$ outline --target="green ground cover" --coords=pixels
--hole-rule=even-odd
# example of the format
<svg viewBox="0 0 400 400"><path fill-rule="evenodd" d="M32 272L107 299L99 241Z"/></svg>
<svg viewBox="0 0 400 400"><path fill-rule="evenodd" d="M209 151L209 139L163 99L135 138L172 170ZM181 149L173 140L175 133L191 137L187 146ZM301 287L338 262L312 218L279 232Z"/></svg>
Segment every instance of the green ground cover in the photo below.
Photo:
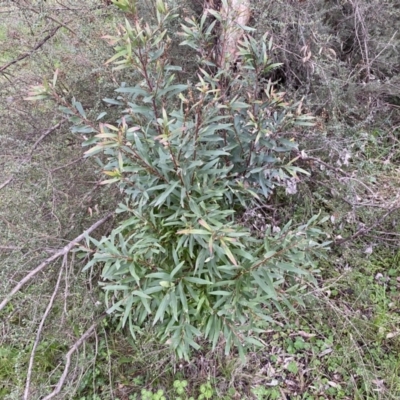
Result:
<svg viewBox="0 0 400 400"><path fill-rule="evenodd" d="M338 242L319 264L316 276L318 285L304 297L305 307L296 307L296 313L272 314L275 321L259 338L264 347L249 352L244 363L234 351L225 356L223 337L214 352L204 341L189 361L178 360L167 346L161 344L151 328L144 329L135 342L124 330L116 331L117 324L110 316L100 321L95 331L73 356L69 372L61 391L55 398L83 400L170 399L398 399L400 394L400 314L399 213L396 209L399 187L398 110L395 105L385 108L381 100L363 98L360 102L375 101L372 119L360 104L360 120L321 118L318 100L322 94L311 88L309 107L318 117L318 126L303 132L291 132L310 158L300 166L312 172L312 176L299 183L297 193L289 196L279 189L270 200L276 209L266 217L283 223L291 219L298 225L318 212L329 218L323 228ZM60 22L63 27L38 50L0 73L0 163L3 173L0 179L0 301L30 271L106 214L114 211L121 197L119 189L101 185L101 169L95 159L83 159L82 136L70 133L68 124L50 102L33 103L25 101L29 86L40 84L43 77L51 81L55 68L59 68L59 83L67 98L77 97L93 119L104 109L103 98L111 98L121 82L131 78L103 64L114 52L101 37L113 33L125 16L105 1L71 1L0 2L0 67L37 45ZM32 366L29 399L40 399L51 392L62 375L67 352L76 341L104 312L104 293L98 288L99 272L81 273L85 262L74 252L51 264L20 290L0 313L0 399L23 399L32 350L41 321L52 295L56 293L52 309L43 326ZM194 54L186 55L172 47L173 58L191 72ZM108 234L117 222L111 218L92 235L97 238ZM186 1L180 11L190 16L197 7ZM154 10L150 1L139 5L142 13ZM281 29L281 25L271 18L268 29ZM335 98L344 114L343 99ZM111 119L114 108L106 106ZM362 11L366 2L356 2ZM260 29L261 18L253 23ZM291 32L282 28L282 37ZM353 239L340 243L340 237Z"/></svg>

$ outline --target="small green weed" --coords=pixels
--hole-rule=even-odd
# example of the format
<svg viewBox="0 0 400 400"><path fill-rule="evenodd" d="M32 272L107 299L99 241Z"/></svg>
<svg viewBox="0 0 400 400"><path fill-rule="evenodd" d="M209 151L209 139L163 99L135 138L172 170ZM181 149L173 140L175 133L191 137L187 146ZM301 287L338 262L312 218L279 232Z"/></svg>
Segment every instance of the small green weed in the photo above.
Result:
<svg viewBox="0 0 400 400"><path fill-rule="evenodd" d="M268 388L263 386L259 386L253 389L252 388L252 392L255 396L257 400L276 400L280 399L281 395L279 389L273 388Z"/></svg>
<svg viewBox="0 0 400 400"><path fill-rule="evenodd" d="M0 381L3 385L0 385L0 395L4 396L11 393L12 389L19 384L21 384L21 371L25 370L28 364L31 350L31 347L20 347L8 345L2 345L0 348ZM34 377L39 377L53 370L57 365L59 357L65 352L65 346L55 341L43 341L38 346L35 353L34 370Z"/></svg>
<svg viewBox="0 0 400 400"><path fill-rule="evenodd" d="M129 396L129 400L199 400L203 400L216 399L215 395L216 391L211 382L208 381L200 385L197 390L188 387L188 380L175 380L173 384L171 389L166 391L170 394L168 396L163 389L157 389L153 390L149 389L142 389L140 393L140 398L137 392ZM189 395L188 392L192 393L197 392L197 395ZM228 397L225 396L224 399L228 400Z"/></svg>

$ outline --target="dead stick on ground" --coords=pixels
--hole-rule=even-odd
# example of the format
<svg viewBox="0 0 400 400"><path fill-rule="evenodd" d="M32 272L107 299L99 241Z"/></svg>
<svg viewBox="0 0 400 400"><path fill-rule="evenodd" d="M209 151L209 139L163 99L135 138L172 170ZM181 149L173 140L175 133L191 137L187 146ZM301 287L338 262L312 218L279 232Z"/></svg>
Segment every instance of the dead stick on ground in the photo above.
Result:
<svg viewBox="0 0 400 400"><path fill-rule="evenodd" d="M27 52L22 54L15 59L4 65L0 67L0 72L4 71L5 70L12 65L24 59L29 56L35 51L37 50L45 44L49 39L55 35L58 30L62 27L62 25L58 25L60 26L55 27L45 38L34 46L33 49Z"/></svg>
<svg viewBox="0 0 400 400"><path fill-rule="evenodd" d="M77 35L76 32L71 29L67 24L71 22L71 20L64 24L64 23L57 19L49 15L48 15L44 17L50 19L55 22L59 24L63 27L70 31L70 32L76 36Z"/></svg>
<svg viewBox="0 0 400 400"><path fill-rule="evenodd" d="M79 158L74 160L69 163L66 164L56 168L50 171L53 173L54 173L54 172L67 167L73 164L78 162L83 161L83 162L87 160L88 159L83 159L83 157L81 157Z"/></svg>
<svg viewBox="0 0 400 400"><path fill-rule="evenodd" d="M354 239L362 235L365 235L377 226L378 226L391 214L396 211L400 209L400 206L398 206L393 208L388 211L376 222L370 226L368 227L363 227L361 228L352 235L346 238L341 239L336 241L334 245L340 245L344 243Z"/></svg>
<svg viewBox="0 0 400 400"><path fill-rule="evenodd" d="M4 187L10 183L13 179L13 177L9 177L7 180L0 185L0 189L4 188Z"/></svg>
<svg viewBox="0 0 400 400"><path fill-rule="evenodd" d="M327 168L339 173L340 173L346 176L349 176L347 172L343 171L341 168L337 168L327 163L316 157L309 156L305 156L305 157L300 156L301 159L305 161L313 161L318 163L326 167Z"/></svg>
<svg viewBox="0 0 400 400"><path fill-rule="evenodd" d="M75 343L70 349L66 355L66 362L64 370L57 384L55 389L48 395L41 400L50 400L60 392L67 376L69 371L69 369L71 362L71 357L74 352L77 351L80 346L94 331L100 321L95 322ZM101 319L105 318L105 314L104 314Z"/></svg>
<svg viewBox="0 0 400 400"><path fill-rule="evenodd" d="M0 251L3 250L8 251L15 250L19 250L23 249L21 247L13 246L0 246Z"/></svg>
<svg viewBox="0 0 400 400"><path fill-rule="evenodd" d="M13 295L18 292L21 288L37 274L45 268L45 267L58 258L66 254L79 242L84 239L86 235L90 233L107 220L112 216L112 212L94 224L84 232L66 245L66 246L55 253L55 254L44 261L36 268L29 273L17 284L0 304L0 311L7 305Z"/></svg>
<svg viewBox="0 0 400 400"><path fill-rule="evenodd" d="M30 384L33 367L34 359L37 347L39 343L44 324L47 317L50 312L54 302L54 300L57 294L65 266L67 262L67 254L65 254L64 257L55 288L44 313L38 328L35 341L31 352L27 374L27 376L24 394L24 400L29 400L29 396Z"/></svg>
<svg viewBox="0 0 400 400"><path fill-rule="evenodd" d="M57 124L45 131L37 140L32 147L31 152L30 150L30 154L31 156L33 152L39 143L47 136L62 125L65 121L65 119L64 119Z"/></svg>

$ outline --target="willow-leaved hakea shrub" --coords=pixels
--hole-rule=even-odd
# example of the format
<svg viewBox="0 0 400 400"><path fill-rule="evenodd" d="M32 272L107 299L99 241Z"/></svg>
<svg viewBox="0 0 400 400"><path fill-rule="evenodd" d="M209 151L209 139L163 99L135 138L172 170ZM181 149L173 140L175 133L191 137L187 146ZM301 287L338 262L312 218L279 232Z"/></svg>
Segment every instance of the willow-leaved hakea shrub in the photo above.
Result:
<svg viewBox="0 0 400 400"><path fill-rule="evenodd" d="M298 146L282 133L295 124L309 125L309 117L299 115L300 104L286 104L270 82L263 85L262 80L275 66L267 57L272 45L265 36L260 43L247 34L239 43L240 65L234 67L229 64L218 66L206 52L214 38L218 13L214 11L215 23L203 16L200 21L188 20L182 24L182 44L195 49L198 54L198 75L189 77L177 66L170 64L168 26L179 17L168 11L163 3L157 2L157 23L153 26L136 19L119 28L118 35L105 38L115 47L115 54L108 62L132 72L132 85L122 84L115 99L104 99L121 110L118 121L98 124L89 120L81 104L74 100L70 103L57 94L56 81L32 89L30 99L52 97L73 124L72 132L93 135L84 144L90 147L85 156L99 156L107 179L102 183L117 185L126 197L116 210L124 219L109 236L98 240L88 237L83 251L90 252L91 258L85 269L102 268L101 280L108 312L136 338L145 326L151 325L162 341L170 344L179 357L189 357L191 348L198 349L206 340L214 347L224 342L226 354L234 347L242 355L249 346L262 345L257 336L272 320L271 314L301 303L301 297L307 284L312 282L316 259L326 248L317 215L302 226L267 227L261 232L252 232L240 222L240 216L247 210L265 205L276 186L293 187L300 174L307 173L294 165L291 156ZM97 119L107 119L105 111Z"/></svg>

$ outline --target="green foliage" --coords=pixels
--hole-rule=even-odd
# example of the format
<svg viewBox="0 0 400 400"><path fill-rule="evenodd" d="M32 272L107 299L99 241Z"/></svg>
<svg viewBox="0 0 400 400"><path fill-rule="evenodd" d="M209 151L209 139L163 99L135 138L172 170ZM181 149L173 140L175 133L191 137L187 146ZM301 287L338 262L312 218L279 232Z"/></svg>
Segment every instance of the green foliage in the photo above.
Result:
<svg viewBox="0 0 400 400"><path fill-rule="evenodd" d="M257 400L270 399L270 400L279 399L281 395L279 389L273 387L271 388L267 388L262 386L258 386L252 390L252 392L255 396Z"/></svg>
<svg viewBox="0 0 400 400"><path fill-rule="evenodd" d="M186 394L188 383L186 380L175 380L173 383L172 393L166 398L165 393L163 389L154 390L142 389L139 398L137 392L129 396L129 400L137 400L140 398L142 400L166 400L167 398L172 400L200 400L213 399L215 394L215 389L211 382L208 381L200 385L198 389L198 396L195 397L191 396L190 397ZM231 397L223 397L229 399Z"/></svg>
<svg viewBox="0 0 400 400"><path fill-rule="evenodd" d="M144 388L141 392L142 400L166 400L166 397L164 396L164 392L163 390L159 390L155 393L152 393L152 392L145 389Z"/></svg>
<svg viewBox="0 0 400 400"><path fill-rule="evenodd" d="M105 155L97 159L108 177L102 184L117 184L126 197L116 211L126 217L110 235L99 240L88 237L86 251L93 255L85 270L102 264L102 286L105 291L107 310L119 320L119 327L127 327L135 338L145 324L151 323L162 341L171 344L179 357L189 357L190 348L199 349L199 338L205 338L215 348L223 334L226 355L234 345L242 357L246 348L264 345L253 336L262 331L275 309L283 313L282 305L293 309L293 303L302 304L300 295L312 277L314 258L327 244L320 241L322 232L317 228L317 215L302 226L292 227L290 222L282 227L265 226L264 230L254 233L238 218L250 208L263 207L276 186L283 186L290 193L305 171L293 165L290 155L298 146L282 133L294 124L309 124L310 117L301 113L301 104L289 105L274 90L270 81L263 91L257 83L264 73L274 68L268 57L271 41L266 45L266 36L259 42L247 36L239 44L243 65L237 73L217 68L211 61L200 57L197 82L188 81L184 84L177 80L182 68L169 64L168 47L170 42L166 26L178 16L167 11L166 5L158 5L156 26L137 21L133 27L128 20L117 36L107 36L107 40L115 47L115 54L108 62L115 62L117 70L130 68L137 80L133 87L123 83L117 91L120 95L115 99L104 99L107 103L118 106L122 113L116 124L101 123L99 129L89 120L81 104L74 100L69 106L55 94L56 79L32 90L30 99L52 97L62 104L61 109L74 125L73 133L97 133L84 144L93 146L86 152L86 156ZM202 46L207 40L204 17L200 22L188 21L181 34L186 43L203 55ZM106 117L104 112L97 119Z"/></svg>
<svg viewBox="0 0 400 400"><path fill-rule="evenodd" d="M173 386L175 390L178 395L181 395L185 393L185 390L188 384L189 383L185 380L181 381L179 380L175 380L173 384Z"/></svg>
<svg viewBox="0 0 400 400"><path fill-rule="evenodd" d="M109 343L112 357L101 355L102 339L85 343L85 354L79 354L79 368L66 380L65 395L78 390L77 398L93 399L126 398L126 393L136 392L139 400L142 387L156 392L162 387L167 398L199 396L199 378L206 370L213 374L214 398L222 398L228 386L234 385L232 398L253 398L247 388L259 389L261 398L281 398L283 391L293 399L398 398L400 392L398 316L399 276L398 259L392 259L390 246L381 249L382 260L376 260L376 250L387 237L396 249L396 239L388 231L398 233L396 212L375 235L372 257L357 257L358 247L364 248L371 243L348 242L329 258L317 292L318 300L298 315L283 319L263 334L259 337L267 347L250 355L244 367L234 357L223 357L219 348L211 354L207 348L195 357L181 379L188 379L185 396L175 394L173 387L176 360L156 343L150 326L139 337L140 341L127 343L120 334L110 333L116 325L110 323L103 333L106 338L116 337L116 343ZM398 175L395 167L399 158L396 138L398 109L388 107L382 94L398 94L398 57L394 54L399 35L393 36L399 23L398 12L388 16L389 9L400 10L396 2L313 0L307 2L251 2L259 14L253 21L261 32L270 31L274 38L271 54L285 66L270 71L272 79L279 79L282 90L306 94L305 101L309 109L328 114L325 121L328 125L312 135L288 129L279 129L276 136L301 140L307 153L319 156L328 164L327 169L308 164L313 176L299 187L299 194L288 199L284 187L278 188L268 206L279 203L279 209L273 211L282 222L288 215L300 224L319 209L337 218L330 228L333 237L350 235L363 224L367 227L379 219L375 207L357 207L358 202L367 203L364 183L372 188L378 206L383 208L382 198L397 193ZM21 15L5 14L3 62L17 58L22 44L31 48L46 34L47 16L58 19L78 34L73 35L64 28L38 52L12 66L12 78L2 97L3 153L7 157L6 176L15 172L13 184L1 189L4 229L1 244L22 247L23 251L1 251L3 292L16 276L35 267L36 260L27 249L58 248L60 241L76 236L88 225L87 206L105 211L106 205L87 195L88 187L80 183L94 181L87 163L77 168L74 161L78 152L79 134L50 134L36 148L32 162L21 163L21 154L31 153L33 121L37 132L47 130L49 121L58 122L57 110L46 104L21 106L20 95L28 81L33 83L53 65L60 70L56 88L62 104L78 124L73 127L84 135L85 118L87 132L96 132L97 126L90 121L100 112L102 97L111 98L115 80L129 82L126 86L140 85L140 76L129 67L111 77L100 61L112 56L96 39L121 16L115 6L98 9L99 2L71 1L71 11L54 8L48 2L41 2L38 17L21 7ZM21 398L29 355L29 347L41 313L37 305L45 306L54 284L53 268L13 302L14 310L4 309L4 336L0 366L0 393L7 398ZM92 318L94 290L87 291L86 281L81 277L68 284L68 316L60 318L59 332L49 327L43 334L68 335L72 344ZM168 43L165 53L173 64L182 65L174 83L193 85L193 52L186 49L170 57L178 45ZM50 372L63 358L60 351L54 358L42 361L40 351L35 358L34 388L49 390L58 375ZM351 151L352 158L344 170L361 182L358 190L353 179L335 178L343 149ZM113 123L124 104L124 95L120 99L108 99L106 122ZM238 78L236 72L221 73L220 93L236 93L231 81ZM113 209L117 198L115 185L101 191ZM200 58L206 71L214 76L216 72L205 52ZM234 219L249 227L241 206L236 205ZM251 212L267 202L260 193L261 200L249 201ZM211 29L207 43L202 32L199 36L208 47L215 43L215 33ZM336 113L339 117L348 116L355 125L337 124ZM264 89L269 83L256 82L260 89L258 101L265 99ZM376 78L366 82L364 71L371 66ZM284 166L294 153L278 153ZM261 373L271 362L273 377ZM300 368L297 375L289 371L292 367L290 359ZM360 63L360 54L368 55L371 62ZM146 343L148 351L140 351L135 345ZM299 337L300 329L316 337ZM389 33L378 37L373 31L378 29ZM168 113L181 102L165 106ZM54 87L52 82L44 93L47 97ZM251 78L246 92L254 93ZM137 3L141 13L148 2ZM250 230L259 240L264 233ZM69 104L72 93L80 101ZM192 4L184 3L185 15ZM247 93L238 90L247 103ZM288 388L285 380L297 383ZM340 196L357 206L344 203ZM270 387L273 378L279 386ZM61 200L56 194L65 192ZM100 151L101 162L106 160Z"/></svg>
<svg viewBox="0 0 400 400"><path fill-rule="evenodd" d="M210 399L213 397L214 391L210 382L208 382L206 383L201 385L200 388L200 394L197 400Z"/></svg>
<svg viewBox="0 0 400 400"><path fill-rule="evenodd" d="M12 346L4 344L0 346L0 395L4 396L11 393L15 386L19 384L21 380L21 371L28 366L31 349L31 347L22 347ZM65 350L65 346L56 342L50 342L44 341L38 345L36 352L34 368L35 375L39 376L45 374L47 374L55 368L57 364L57 360L60 355Z"/></svg>

